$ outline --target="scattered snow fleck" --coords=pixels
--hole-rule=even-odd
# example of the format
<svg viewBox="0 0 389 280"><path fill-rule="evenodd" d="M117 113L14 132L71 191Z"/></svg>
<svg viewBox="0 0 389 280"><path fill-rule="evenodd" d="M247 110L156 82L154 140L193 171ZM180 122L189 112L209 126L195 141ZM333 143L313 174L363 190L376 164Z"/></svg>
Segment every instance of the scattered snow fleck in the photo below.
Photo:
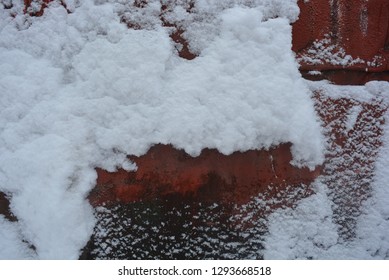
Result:
<svg viewBox="0 0 389 280"><path fill-rule="evenodd" d="M348 66L356 64L365 63L365 61L359 58L354 58L350 55L348 55L344 49L336 44L333 43L330 34L326 34L324 39L319 40L315 40L310 48L303 54L297 59L299 63L305 63L313 65L319 65L324 63L328 63L332 65L341 66Z"/></svg>
<svg viewBox="0 0 389 280"><path fill-rule="evenodd" d="M373 67L381 67L383 64L383 59L382 55L377 55L373 57L372 61L368 61L366 64L368 65L366 66Z"/></svg>

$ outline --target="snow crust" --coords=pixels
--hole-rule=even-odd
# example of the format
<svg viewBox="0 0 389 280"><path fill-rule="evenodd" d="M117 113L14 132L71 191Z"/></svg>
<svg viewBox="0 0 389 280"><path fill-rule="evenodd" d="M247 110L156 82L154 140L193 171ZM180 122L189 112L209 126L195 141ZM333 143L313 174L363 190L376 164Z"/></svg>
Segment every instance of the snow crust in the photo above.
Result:
<svg viewBox="0 0 389 280"><path fill-rule="evenodd" d="M17 225L13 225L1 218L1 231L12 248L21 248L20 255L8 250L0 250L1 258L14 258L75 259L88 240L94 225L92 210L85 198L94 185L96 178L95 166L113 171L120 167L133 171L137 167L126 159L127 154L142 155L155 143L172 144L196 157L203 148L215 148L224 154L251 149L267 148L285 142L292 142L293 165L313 167L322 162L322 137L308 89L300 76L291 49L291 28L289 23L297 18L298 12L296 1L249 1L249 6L240 1L196 1L193 19L186 19L186 12L178 7L168 16L188 26L186 38L199 56L190 62L177 57L175 45L169 37L169 28L162 27L156 12L160 7L159 1L153 1L143 10L130 8L133 1L67 1L70 14L56 2L51 3L41 18L23 14L23 1L12 1L12 7L0 3L0 190L10 195L12 211L18 219ZM132 30L120 22L120 14L144 20L144 29ZM36 256L23 245L22 239L36 248ZM0 247L9 246L2 242Z"/></svg>

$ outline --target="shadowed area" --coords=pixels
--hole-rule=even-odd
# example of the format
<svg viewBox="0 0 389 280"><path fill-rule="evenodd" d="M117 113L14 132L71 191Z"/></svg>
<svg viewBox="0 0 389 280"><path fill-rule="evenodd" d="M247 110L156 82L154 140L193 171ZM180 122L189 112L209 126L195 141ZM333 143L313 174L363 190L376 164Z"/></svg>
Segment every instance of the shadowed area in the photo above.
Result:
<svg viewBox="0 0 389 280"><path fill-rule="evenodd" d="M16 218L12 213L9 206L10 206L10 203L7 196L2 192L0 192L0 215L4 215L6 219L7 219L10 221L14 221L18 220Z"/></svg>

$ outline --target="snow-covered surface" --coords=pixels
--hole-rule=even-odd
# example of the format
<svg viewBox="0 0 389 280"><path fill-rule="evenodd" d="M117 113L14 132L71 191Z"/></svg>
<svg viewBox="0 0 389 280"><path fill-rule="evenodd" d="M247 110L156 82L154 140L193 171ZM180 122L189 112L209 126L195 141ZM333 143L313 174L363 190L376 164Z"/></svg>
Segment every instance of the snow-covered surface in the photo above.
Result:
<svg viewBox="0 0 389 280"><path fill-rule="evenodd" d="M186 35L190 45L200 55L195 60L187 61L177 56L175 45L169 37L169 28L162 27L159 16L160 1L152 1L143 9L132 7L132 1L66 1L70 14L56 1L50 4L42 17L32 17L23 13L23 1L0 2L0 190L10 196L11 210L19 220L14 227L4 220L1 225L11 247L23 247L22 239L36 248L36 258L77 258L81 249L90 237L94 223L92 209L84 198L94 185L96 178L95 166L113 171L119 166L129 170L137 168L125 158L128 154L141 155L154 143L170 143L185 150L192 155L197 155L204 147L215 148L226 154L239 150L266 148L284 142L291 142L295 165L313 167L322 162L322 138L308 89L300 76L291 49L291 28L289 23L297 18L298 12L296 1L250 1L249 5L243 5L243 1L196 1L193 23L184 10L179 8L167 15L190 26ZM143 29L133 30L121 23L120 15L141 20L145 25ZM1 250L1 258L16 257L7 250ZM40 6L33 4L28 12L38 11Z"/></svg>
<svg viewBox="0 0 389 280"><path fill-rule="evenodd" d="M371 82L363 86L338 86L323 82L308 82L310 88L314 93L315 106L323 123L326 140L326 157L321 175L311 186L297 185L275 190L270 186L246 204L242 205L213 205L204 203L200 206L192 201L154 201L150 203L119 204L114 206L98 207L95 212L97 222L91 241L90 253L93 258L102 259L186 258L193 259L252 259L389 259L389 203L388 173L389 145L389 126L387 121L389 116L389 82Z"/></svg>
<svg viewBox="0 0 389 280"><path fill-rule="evenodd" d="M371 143L369 138L377 138L377 134L368 134L380 125L373 119L367 119L363 114L361 104L377 104L377 108L383 108L384 112L389 106L389 82L371 82L363 86L336 86L321 82L310 83L311 90L321 91L329 98L346 100L353 105L343 119L340 114L334 124L339 131L344 131L348 137L342 151L337 150L336 146L332 145L329 152L334 154L325 164L328 174L324 170L324 175L319 177L314 184L315 194L302 200L295 208L283 209L272 213L269 218L269 232L265 240L266 248L264 255L265 259L389 259L389 190L388 183L389 173L387 169L389 156L389 126L388 122L389 114L387 110L384 116L386 123L383 127L382 136L378 137L382 144L378 146ZM358 131L358 139L349 131L353 129ZM356 142L350 151L344 152L352 142ZM375 113L366 111L364 114ZM378 154L373 153L378 148ZM328 111L337 109L333 107ZM359 123L355 124L358 117Z"/></svg>
<svg viewBox="0 0 389 280"><path fill-rule="evenodd" d="M92 234L95 221L93 210L85 198L96 182L95 166L113 171L120 166L128 170L137 169L125 156L143 154L155 143L172 144L196 156L204 147L215 148L226 154L239 150L266 148L284 142L292 142L293 164L313 167L323 161L323 140L311 98L311 91L323 91L328 98L344 98L352 100L343 121L334 124L344 128L345 137L354 135L356 140L345 143L357 161L350 170L337 174L338 168L353 162L349 155L341 153L340 148L327 143L327 149L333 160L327 167L326 173L314 183L315 194L303 200L293 208L279 210L271 214L268 221L257 221L267 227L264 258L274 258L389 258L389 191L387 186L389 150L388 124L383 128L382 144L374 167L362 164L368 154L375 160L376 153L368 153L374 143L359 144L353 133L363 118L372 123L371 128L379 126L379 122L365 112L370 102L379 109L388 105L389 83L370 83L362 87L340 87L322 83L306 83L301 78L291 50L291 30L289 23L298 17L296 0L218 1L197 0L191 14L185 9L187 1L181 1L174 10L165 12L164 17L186 30L183 35L198 58L189 61L177 57L178 45L169 38L170 28L161 26L160 1L150 1L145 8L133 8L133 1L65 1L71 14L56 2L51 4L42 17L37 18L22 14L23 0L0 2L0 190L10 196L11 210L19 221L11 222L0 216L0 258L75 259ZM323 61L339 65L358 63L358 58L350 58L340 50L335 55L319 42L314 52ZM352 222L350 237L341 228L342 218ZM120 20L139 23L140 30L129 29ZM366 125L363 137L378 136ZM258 200L254 208L269 207L265 202ZM359 196L362 206L351 200ZM365 185L368 192L358 196ZM343 209L351 211L341 216Z"/></svg>
<svg viewBox="0 0 389 280"><path fill-rule="evenodd" d="M97 207L95 212L97 221L91 240L92 245L88 249L91 258L96 259L260 259L263 255L263 241L267 226L266 217L275 205L285 205L307 195L307 185L277 188L277 197L268 198L273 190L269 189L243 205L229 205L212 202L197 201L193 198L185 199L158 200L151 203L151 208L149 202L142 203L122 204Z"/></svg>

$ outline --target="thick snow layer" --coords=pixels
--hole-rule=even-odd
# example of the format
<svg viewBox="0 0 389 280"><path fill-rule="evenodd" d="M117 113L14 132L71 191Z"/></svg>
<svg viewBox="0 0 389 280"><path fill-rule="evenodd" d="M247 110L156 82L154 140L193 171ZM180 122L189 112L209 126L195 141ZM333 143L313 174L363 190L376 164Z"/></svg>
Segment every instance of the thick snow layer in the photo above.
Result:
<svg viewBox="0 0 389 280"><path fill-rule="evenodd" d="M308 89L300 77L291 49L291 28L289 23L297 18L298 8L295 1L249 1L251 5L244 5L239 1L195 1L196 13L192 23L186 20L188 27L187 39L199 56L190 62L177 57L174 43L169 36L169 28L162 27L159 17L160 1L153 1L142 11L120 1L65 1L71 13L54 1L41 17L37 18L22 14L22 0L11 6L0 5L0 190L11 195L11 209L18 219L18 225L12 226L3 220L1 225L8 228L1 232L20 247L18 236L35 247L38 258L76 258L92 232L94 221L91 208L85 199L96 180L95 166L111 170L122 167L128 170L137 168L125 158L129 154L142 155L155 143L169 143L196 156L204 148L216 148L226 155L238 150L267 148L285 142L291 142L294 165L313 167L322 162L322 138ZM120 22L120 14L144 21L144 29L132 30ZM173 21L185 18L183 10L171 15ZM5 250L1 250L2 257L18 257Z"/></svg>

